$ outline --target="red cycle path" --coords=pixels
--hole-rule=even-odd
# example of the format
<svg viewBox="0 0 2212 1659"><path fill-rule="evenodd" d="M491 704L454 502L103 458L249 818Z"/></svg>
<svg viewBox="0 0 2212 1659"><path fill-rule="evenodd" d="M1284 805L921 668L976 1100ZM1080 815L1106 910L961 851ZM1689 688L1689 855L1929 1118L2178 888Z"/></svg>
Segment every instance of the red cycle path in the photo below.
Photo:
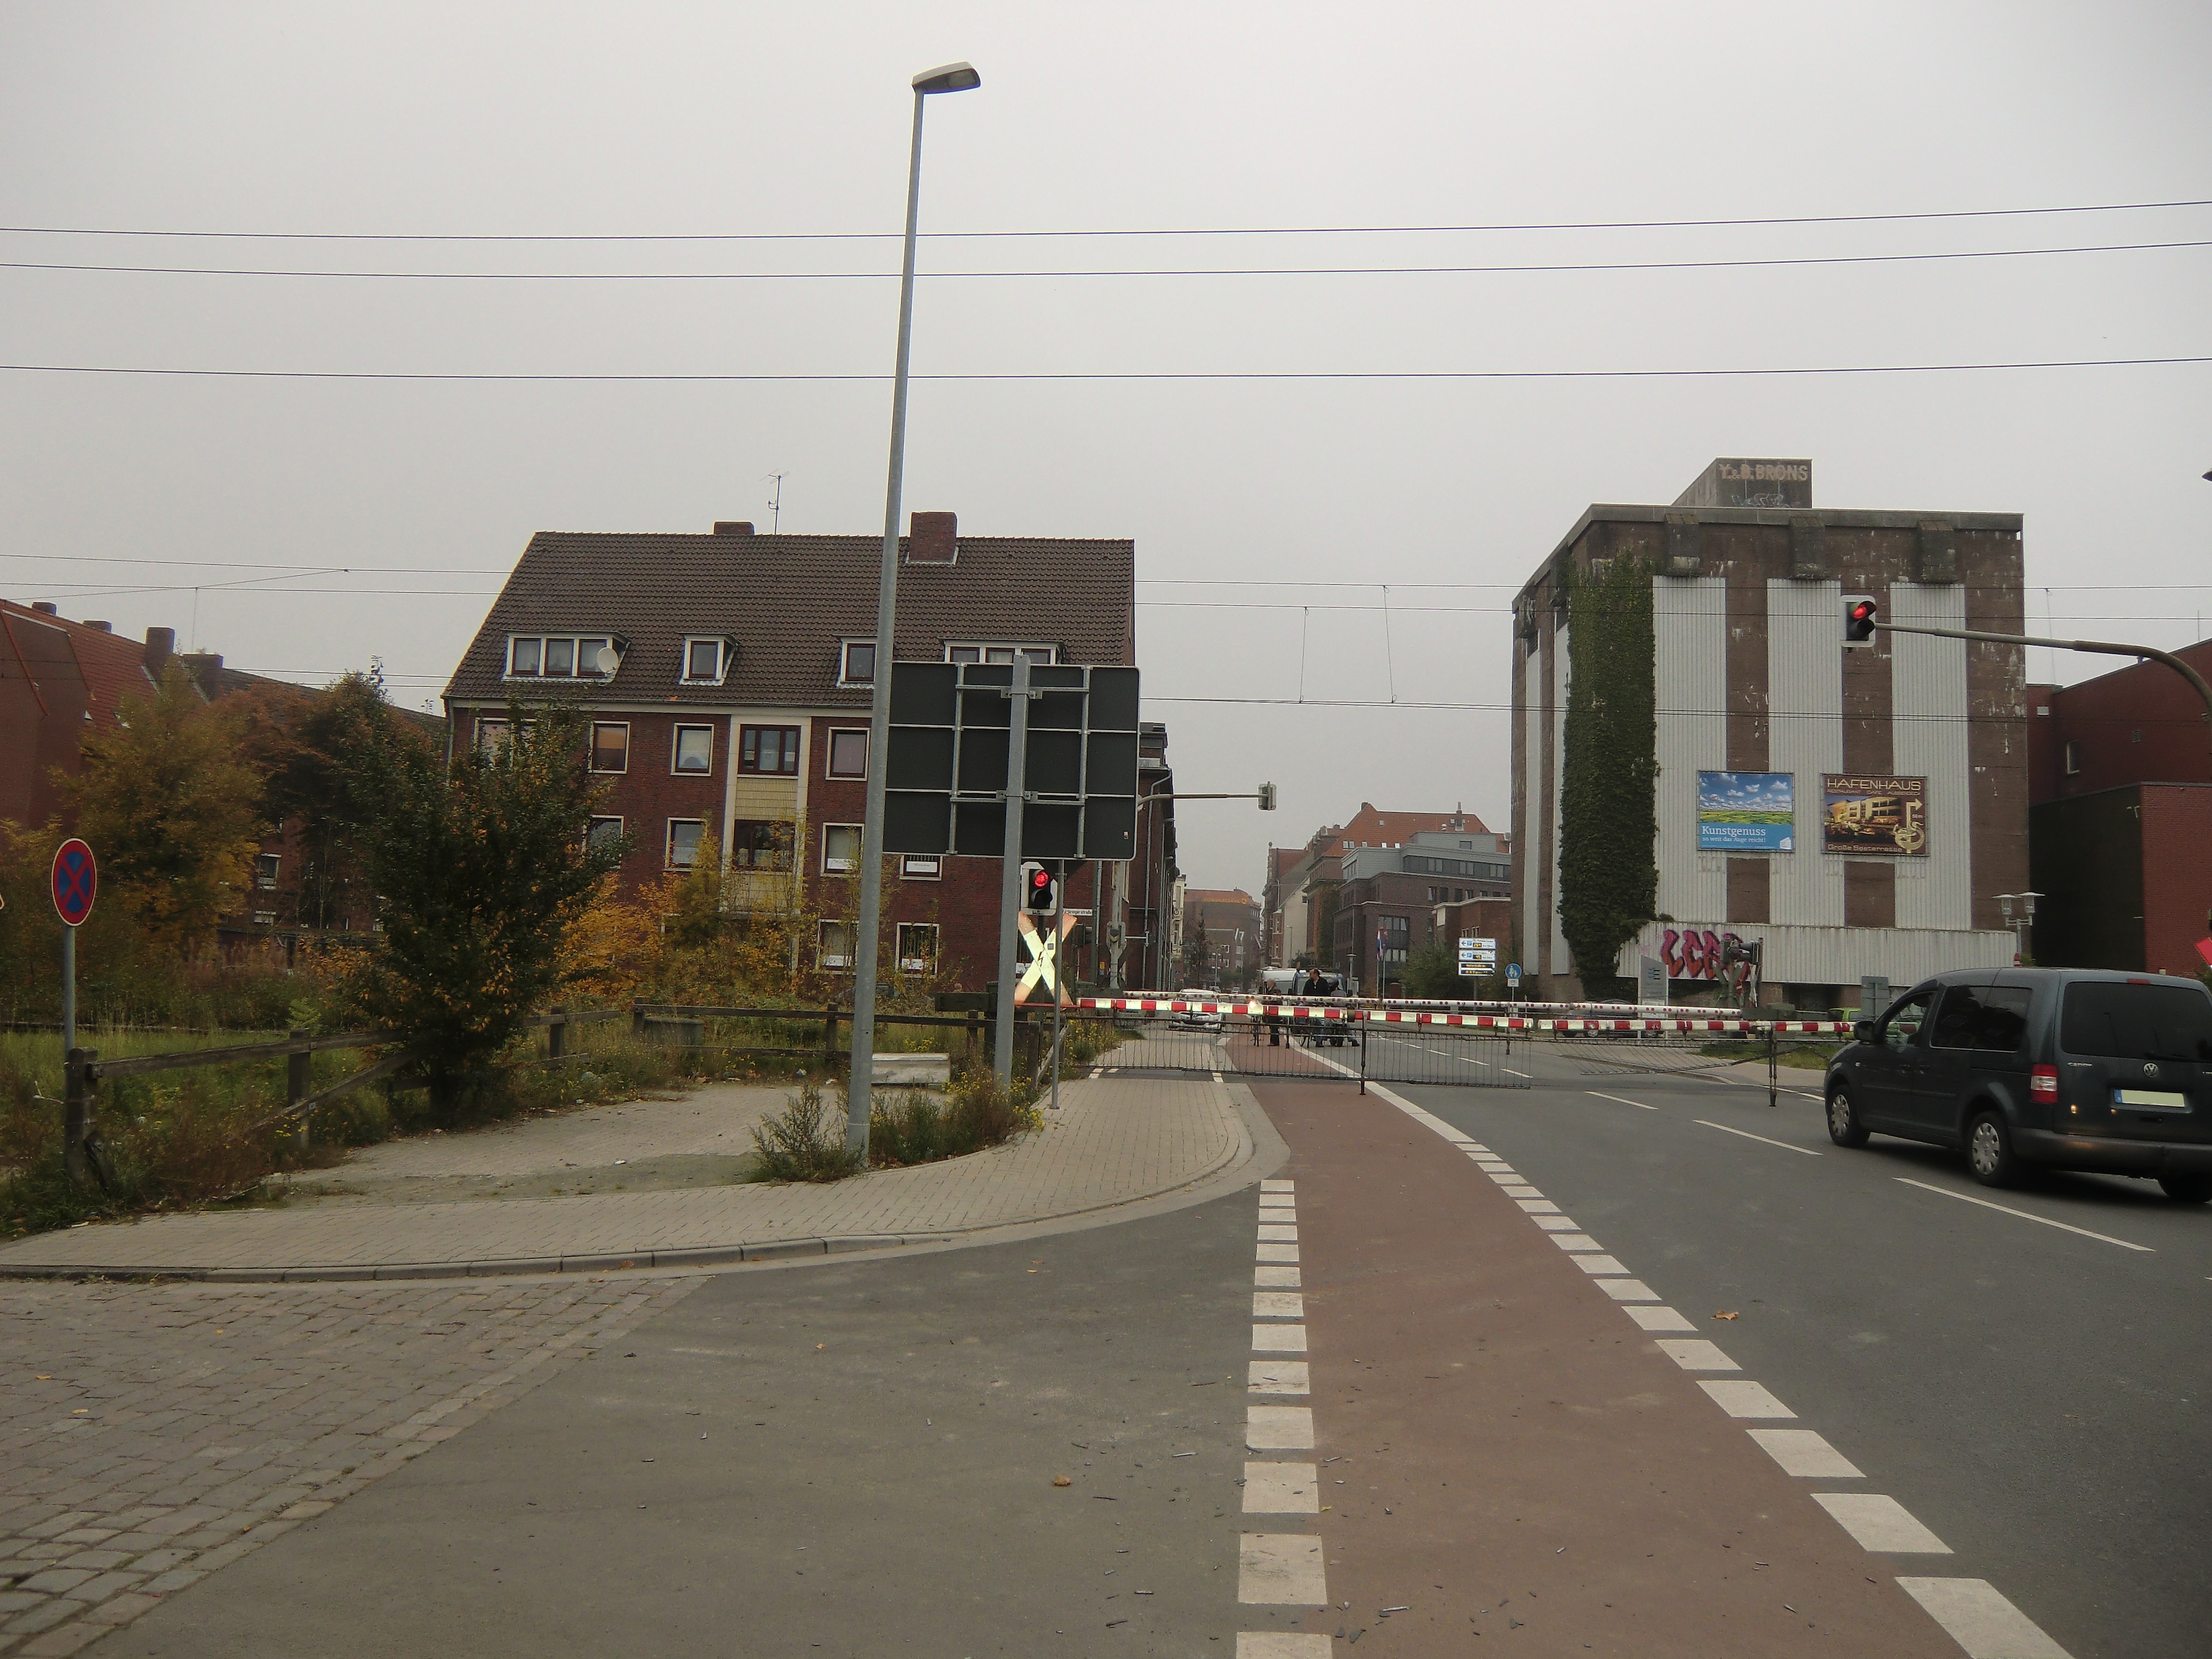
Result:
<svg viewBox="0 0 2212 1659"><path fill-rule="evenodd" d="M1360 1657L1481 1653L1711 1659L1719 1655L1959 1658L1960 1650L1892 1580L1898 1564L1863 1551L1807 1494L1833 1484L1790 1478L1462 1153L1381 1098L1339 1085L1253 1079L1255 1096L1291 1148L1306 1320L1323 1513L1318 1518L1332 1601L1351 1606L1303 1627L1360 1639ZM1913 1557L1904 1571L1942 1571L1941 1558Z"/></svg>

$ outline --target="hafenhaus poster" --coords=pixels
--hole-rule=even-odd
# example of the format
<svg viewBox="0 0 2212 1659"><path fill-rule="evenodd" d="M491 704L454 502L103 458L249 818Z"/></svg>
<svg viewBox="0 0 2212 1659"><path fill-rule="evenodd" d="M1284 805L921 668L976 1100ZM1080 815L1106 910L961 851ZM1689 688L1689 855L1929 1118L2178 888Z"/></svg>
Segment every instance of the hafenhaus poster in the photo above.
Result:
<svg viewBox="0 0 2212 1659"><path fill-rule="evenodd" d="M1823 775L1823 849L1828 853L1925 856L1928 846L1925 777Z"/></svg>
<svg viewBox="0 0 2212 1659"><path fill-rule="evenodd" d="M1700 770L1698 775L1698 846L1700 850L1794 851L1794 775L1784 774Z"/></svg>

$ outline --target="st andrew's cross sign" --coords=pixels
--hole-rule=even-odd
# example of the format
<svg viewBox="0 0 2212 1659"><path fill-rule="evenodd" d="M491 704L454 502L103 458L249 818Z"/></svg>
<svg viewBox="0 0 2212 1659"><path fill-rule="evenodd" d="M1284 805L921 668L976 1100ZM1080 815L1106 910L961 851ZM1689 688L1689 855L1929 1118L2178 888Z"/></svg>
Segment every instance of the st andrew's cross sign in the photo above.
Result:
<svg viewBox="0 0 2212 1659"><path fill-rule="evenodd" d="M58 847L52 868L51 890L58 915L71 929L82 925L88 917L94 907L97 887L97 866L91 849L83 840L71 836Z"/></svg>

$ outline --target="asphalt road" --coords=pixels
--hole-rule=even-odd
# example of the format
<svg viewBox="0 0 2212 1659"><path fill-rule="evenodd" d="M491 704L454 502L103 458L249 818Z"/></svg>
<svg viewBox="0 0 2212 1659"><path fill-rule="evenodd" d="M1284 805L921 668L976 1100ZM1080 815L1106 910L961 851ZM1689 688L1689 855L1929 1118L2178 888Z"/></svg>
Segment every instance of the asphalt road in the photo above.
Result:
<svg viewBox="0 0 2212 1659"><path fill-rule="evenodd" d="M1234 1652L1237 1631L1281 1622L1237 1605L1256 1192L1249 1190L1165 1216L1011 1244L838 1265L738 1272L714 1278L665 1314L341 1505L179 1595L93 1650L103 1659L296 1653L339 1657L400 1653L927 1656Z"/></svg>
<svg viewBox="0 0 2212 1659"><path fill-rule="evenodd" d="M1799 1414L1956 1552L1940 1571L1987 1578L2078 1659L2197 1659L2212 1648L2212 1208L2170 1203L2152 1183L2088 1176L2046 1176L2025 1190L1997 1193L1974 1184L1954 1154L1878 1136L1864 1151L1837 1149L1825 1136L1815 1073L1784 1073L1783 1104L1771 1111L1763 1088L1608 1069L1516 1042L1517 1090L1393 1085L1398 1092L1487 1143L1664 1297L1702 1324Z"/></svg>

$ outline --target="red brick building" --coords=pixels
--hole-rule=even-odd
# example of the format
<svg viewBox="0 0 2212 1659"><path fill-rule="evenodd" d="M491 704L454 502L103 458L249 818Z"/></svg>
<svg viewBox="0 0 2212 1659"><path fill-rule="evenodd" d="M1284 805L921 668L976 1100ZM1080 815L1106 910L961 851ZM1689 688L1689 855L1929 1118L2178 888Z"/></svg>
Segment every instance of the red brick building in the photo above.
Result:
<svg viewBox="0 0 2212 1659"><path fill-rule="evenodd" d="M633 849L620 875L633 894L692 864L710 838L728 866L726 902L734 911L812 914L815 964L834 972L851 967L868 767L879 537L757 535L749 523L719 523L711 534L540 533L533 537L445 692L456 742L496 740L511 703L556 702L579 708L591 726L592 767L610 787L599 833L631 835ZM900 659L1127 665L1134 661L1133 544L1127 539L979 538L959 536L952 513L917 513L902 543L896 653ZM978 990L996 973L1000 860L958 856L896 858L886 872L886 933L907 971L942 975ZM1101 978L1117 937L1137 939L1148 932L1144 871L1110 866L1103 916L1078 970ZM1139 811L1138 845L1172 864L1171 804ZM1073 909L1101 910L1098 869L1075 872L1064 901ZM1164 732L1147 727L1145 789L1164 787Z"/></svg>
<svg viewBox="0 0 2212 1659"><path fill-rule="evenodd" d="M2035 959L2043 964L2195 974L2205 965L2194 944L2212 932L2212 754L2203 702L2184 678L2163 665L2146 661L2067 687L2029 686L2030 884L2039 895L2033 941ZM2200 673L2212 678L2212 640L2177 653Z"/></svg>

